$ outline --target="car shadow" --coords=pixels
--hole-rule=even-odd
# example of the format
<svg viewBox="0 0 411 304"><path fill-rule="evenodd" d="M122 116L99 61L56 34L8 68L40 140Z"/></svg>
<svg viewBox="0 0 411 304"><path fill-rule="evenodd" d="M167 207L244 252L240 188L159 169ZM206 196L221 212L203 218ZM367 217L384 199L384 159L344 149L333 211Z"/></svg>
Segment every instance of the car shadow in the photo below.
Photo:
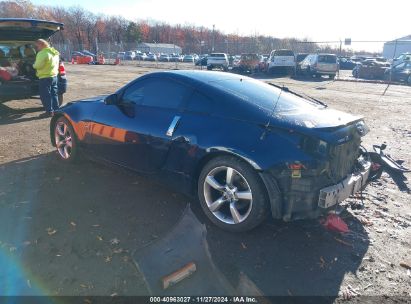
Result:
<svg viewBox="0 0 411 304"><path fill-rule="evenodd" d="M15 109L4 104L5 103L0 103L0 125L5 125L9 124L25 122L35 120L42 119L42 117L40 116L34 116L24 117L28 114L32 114L37 112L41 113L44 112L44 108L42 106L38 107L34 107L24 108Z"/></svg>
<svg viewBox="0 0 411 304"><path fill-rule="evenodd" d="M327 231L316 221L301 221L289 223L269 220L259 227L247 233L228 233L212 225L204 216L195 200L171 191L149 180L126 171L83 160L75 164L68 164L59 160L54 152L33 157L0 164L0 266L4 270L0 275L0 281L9 283L4 295L34 295L45 294L68 295L149 295L142 274L136 270L131 253L165 237L180 220L188 203L199 222L205 224L207 231L207 242L214 264L233 286L237 286L242 275L246 275L265 296L318 296L318 302L332 303L340 290L344 277L351 273L355 275L369 246L369 239L361 223L348 213L342 214L352 231L345 236ZM191 228L184 232L189 236Z"/></svg>
<svg viewBox="0 0 411 304"><path fill-rule="evenodd" d="M384 171L392 178L392 179L397 186L399 190L407 193L411 193L411 190L407 182L408 180L404 173L400 172L387 168L386 167Z"/></svg>

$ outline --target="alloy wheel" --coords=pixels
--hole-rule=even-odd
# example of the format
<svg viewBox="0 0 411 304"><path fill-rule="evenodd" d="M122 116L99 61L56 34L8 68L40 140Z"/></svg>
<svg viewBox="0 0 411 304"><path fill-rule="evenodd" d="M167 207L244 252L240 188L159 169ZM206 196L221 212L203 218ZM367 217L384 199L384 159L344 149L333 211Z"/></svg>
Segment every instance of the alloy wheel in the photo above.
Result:
<svg viewBox="0 0 411 304"><path fill-rule="evenodd" d="M65 122L61 121L60 121L56 124L55 129L55 141L57 149L60 155L63 159L69 159L71 156L73 144L72 137L72 135L68 126Z"/></svg>
<svg viewBox="0 0 411 304"><path fill-rule="evenodd" d="M222 222L229 224L238 224L246 220L252 209L253 198L251 189L246 179L236 170L227 166L221 166L211 170L207 175L204 181L203 187L205 200L208 208L213 215Z"/></svg>

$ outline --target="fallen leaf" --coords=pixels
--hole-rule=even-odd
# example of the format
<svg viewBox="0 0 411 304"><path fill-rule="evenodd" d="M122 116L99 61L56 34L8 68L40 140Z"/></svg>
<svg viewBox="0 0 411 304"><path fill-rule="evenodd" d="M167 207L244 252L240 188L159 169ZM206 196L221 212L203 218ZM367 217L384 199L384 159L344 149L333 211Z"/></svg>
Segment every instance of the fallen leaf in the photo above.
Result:
<svg viewBox="0 0 411 304"><path fill-rule="evenodd" d="M247 246L242 242L241 241L241 245L243 249L247 249Z"/></svg>
<svg viewBox="0 0 411 304"><path fill-rule="evenodd" d="M103 238L101 236L97 236L97 238L99 241L103 241Z"/></svg>
<svg viewBox="0 0 411 304"><path fill-rule="evenodd" d="M110 244L112 245L116 245L120 243L120 240L116 238L114 238L110 240Z"/></svg>
<svg viewBox="0 0 411 304"><path fill-rule="evenodd" d="M401 266L407 269L411 269L411 265L409 263L405 262L400 262L400 266Z"/></svg>
<svg viewBox="0 0 411 304"><path fill-rule="evenodd" d="M106 256L104 260L105 260L106 263L111 262L112 258L113 257L107 256Z"/></svg>
<svg viewBox="0 0 411 304"><path fill-rule="evenodd" d="M46 229L47 232L49 236L54 235L57 231L58 230L49 227L49 228Z"/></svg>
<svg viewBox="0 0 411 304"><path fill-rule="evenodd" d="M74 227L76 227L76 223L72 221L71 223L70 221L70 225Z"/></svg>
<svg viewBox="0 0 411 304"><path fill-rule="evenodd" d="M347 242L343 240L339 239L335 237L333 238L340 243L350 247L354 247L353 244Z"/></svg>

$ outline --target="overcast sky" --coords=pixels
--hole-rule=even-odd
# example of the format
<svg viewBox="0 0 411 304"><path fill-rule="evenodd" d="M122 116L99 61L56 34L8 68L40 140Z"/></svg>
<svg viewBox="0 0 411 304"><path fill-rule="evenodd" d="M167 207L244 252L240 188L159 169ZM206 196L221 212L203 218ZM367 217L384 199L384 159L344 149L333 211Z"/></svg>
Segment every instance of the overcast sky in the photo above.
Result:
<svg viewBox="0 0 411 304"><path fill-rule="evenodd" d="M112 1L92 0L65 0L61 1L43 0L32 0L36 4L71 6L81 6L96 13L120 15L132 20L147 19L152 19L171 23L192 24L211 28L214 23L216 28L226 33L256 34L270 35L281 38L287 37L308 38L315 41L333 41L351 37L353 41L386 41L405 36L411 34L410 20L411 16L411 0L372 1L368 0L346 0L342 1L312 0L308 1L298 0L284 1L254 0L250 1L210 0L203 1L187 0L119 0ZM382 43L352 43L355 49L366 49L378 51L382 49Z"/></svg>

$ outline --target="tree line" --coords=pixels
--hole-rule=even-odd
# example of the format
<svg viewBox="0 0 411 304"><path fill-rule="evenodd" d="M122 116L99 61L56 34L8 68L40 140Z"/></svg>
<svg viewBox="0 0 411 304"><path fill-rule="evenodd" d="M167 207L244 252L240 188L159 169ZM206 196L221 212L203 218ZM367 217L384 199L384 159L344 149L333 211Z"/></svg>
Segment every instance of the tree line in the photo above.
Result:
<svg viewBox="0 0 411 304"><path fill-rule="evenodd" d="M226 34L221 31L199 26L178 24L172 25L165 22L145 20L128 20L123 17L93 13L78 6L68 8L57 6L34 5L30 0L5 0L0 3L0 18L32 18L56 21L64 24L64 29L52 37L52 42L61 45L70 45L72 49L96 51L99 44L109 44L123 47L123 50L135 49L138 43L142 42L175 44L182 47L184 53L208 53L212 51L236 54L248 52L253 52L262 54L267 53L274 49L284 48L291 49L297 52L314 52L320 49L325 49L338 52L330 46L321 46L311 42L307 39L287 38L283 39L256 34L247 36L234 33Z"/></svg>

